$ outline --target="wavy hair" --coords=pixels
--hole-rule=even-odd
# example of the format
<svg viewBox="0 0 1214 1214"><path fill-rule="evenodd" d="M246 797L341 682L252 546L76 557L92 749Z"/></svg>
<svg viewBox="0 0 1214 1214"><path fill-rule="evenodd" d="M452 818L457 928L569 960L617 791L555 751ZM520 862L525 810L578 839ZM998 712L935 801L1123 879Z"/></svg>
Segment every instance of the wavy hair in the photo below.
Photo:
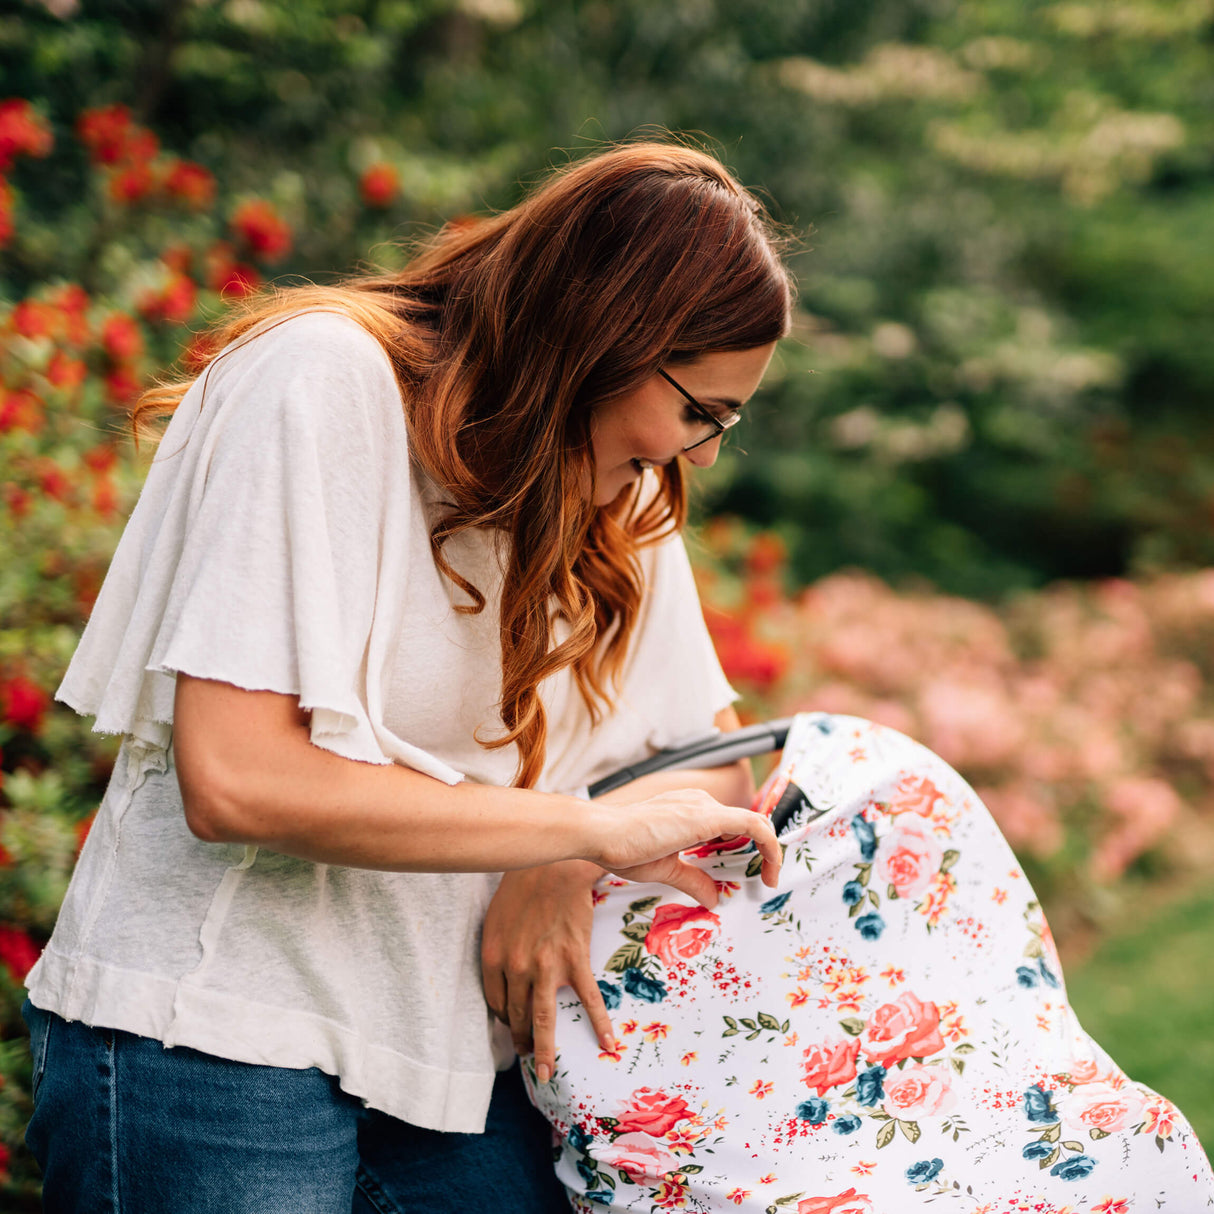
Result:
<svg viewBox="0 0 1214 1214"><path fill-rule="evenodd" d="M712 156L685 146L650 142L621 145L557 170L517 206L486 219L449 225L423 244L401 272L349 277L333 287L299 286L252 298L208 336L213 351L304 308L337 309L361 323L384 346L400 383L412 456L445 493L447 511L431 528L435 564L468 599L456 608L473 614L485 608L485 597L443 555L446 541L470 527L495 527L507 536L500 610L502 676L500 710L504 733L477 741L491 749L517 744L520 758L515 784L533 787L543 768L547 727L538 685L569 665L594 722L610 704L644 594L637 553L686 521L686 492L679 460L658 469L658 492L646 501L635 484L606 506L591 505L595 471L590 432L595 407L640 387L663 366L688 362L706 353L751 349L775 341L787 332L793 291L775 230L760 204ZM136 405L133 422L172 411L190 385L180 381L151 389ZM563 639L554 640L557 617L567 625Z"/></svg>

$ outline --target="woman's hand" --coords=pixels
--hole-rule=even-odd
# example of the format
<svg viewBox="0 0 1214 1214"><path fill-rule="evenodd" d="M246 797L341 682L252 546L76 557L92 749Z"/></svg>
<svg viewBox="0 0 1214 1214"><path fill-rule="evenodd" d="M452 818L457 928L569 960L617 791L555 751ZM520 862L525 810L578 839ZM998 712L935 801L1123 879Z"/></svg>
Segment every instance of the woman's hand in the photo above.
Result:
<svg viewBox="0 0 1214 1214"><path fill-rule="evenodd" d="M555 1065L556 991L569 985L579 997L602 1048L614 1047L615 1033L589 960L593 902L590 890L604 871L596 865L576 860L506 873L485 917L481 951L482 977L487 1003L497 1017L509 1025L516 1050L523 1054L533 1049L538 1081L548 1081Z"/></svg>
<svg viewBox="0 0 1214 1214"><path fill-rule="evenodd" d="M661 793L639 802L595 807L600 816L599 845L591 859L629 881L662 883L684 892L711 909L719 898L714 881L707 872L684 860L680 854L717 838L728 839L744 835L754 840L763 858L762 881L771 888L776 887L783 854L774 831L765 816L743 809L725 806L696 788Z"/></svg>

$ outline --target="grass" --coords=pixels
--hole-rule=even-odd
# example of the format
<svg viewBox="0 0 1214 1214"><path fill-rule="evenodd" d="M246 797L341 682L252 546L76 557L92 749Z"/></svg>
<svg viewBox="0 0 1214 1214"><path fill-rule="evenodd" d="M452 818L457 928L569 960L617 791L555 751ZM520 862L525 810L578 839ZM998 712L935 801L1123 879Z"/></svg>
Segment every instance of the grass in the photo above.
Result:
<svg viewBox="0 0 1214 1214"><path fill-rule="evenodd" d="M1138 922L1125 924L1085 959L1066 965L1069 999L1085 1029L1133 1079L1143 1082L1177 1104L1191 1122L1208 1153L1214 1150L1214 891L1202 889L1141 916Z"/></svg>

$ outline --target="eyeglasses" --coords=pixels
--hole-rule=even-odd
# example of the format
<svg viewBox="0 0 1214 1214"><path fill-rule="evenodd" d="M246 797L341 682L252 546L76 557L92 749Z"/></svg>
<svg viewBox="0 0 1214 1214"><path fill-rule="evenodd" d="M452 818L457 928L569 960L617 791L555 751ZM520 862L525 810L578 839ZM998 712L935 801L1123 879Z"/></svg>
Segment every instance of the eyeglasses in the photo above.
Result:
<svg viewBox="0 0 1214 1214"><path fill-rule="evenodd" d="M712 413L664 370L659 369L658 374L675 388L685 399L695 419L695 431L699 436L683 448L684 453L713 440L735 425L741 420L742 414L738 409L731 409L719 416Z"/></svg>

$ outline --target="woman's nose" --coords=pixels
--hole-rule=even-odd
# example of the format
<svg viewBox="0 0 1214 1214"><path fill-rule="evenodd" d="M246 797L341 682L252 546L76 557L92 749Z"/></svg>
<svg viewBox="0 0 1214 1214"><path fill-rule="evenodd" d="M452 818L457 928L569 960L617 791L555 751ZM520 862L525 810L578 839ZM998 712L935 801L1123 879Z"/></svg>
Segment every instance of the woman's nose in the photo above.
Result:
<svg viewBox="0 0 1214 1214"><path fill-rule="evenodd" d="M697 467L704 468L710 467L715 463L721 447L721 434L710 440L682 453L682 457Z"/></svg>

